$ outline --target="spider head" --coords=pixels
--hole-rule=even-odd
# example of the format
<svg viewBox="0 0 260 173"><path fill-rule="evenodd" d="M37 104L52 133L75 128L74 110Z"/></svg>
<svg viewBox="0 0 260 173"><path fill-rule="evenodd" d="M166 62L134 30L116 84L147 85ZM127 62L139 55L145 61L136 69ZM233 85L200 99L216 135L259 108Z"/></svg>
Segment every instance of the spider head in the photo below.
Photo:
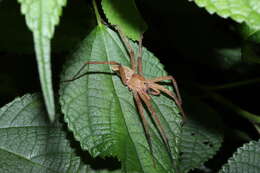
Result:
<svg viewBox="0 0 260 173"><path fill-rule="evenodd" d="M121 78L122 78L124 82L128 82L132 77L135 72L135 71L130 68L126 66L118 65L113 65L111 66L113 71L117 72Z"/></svg>

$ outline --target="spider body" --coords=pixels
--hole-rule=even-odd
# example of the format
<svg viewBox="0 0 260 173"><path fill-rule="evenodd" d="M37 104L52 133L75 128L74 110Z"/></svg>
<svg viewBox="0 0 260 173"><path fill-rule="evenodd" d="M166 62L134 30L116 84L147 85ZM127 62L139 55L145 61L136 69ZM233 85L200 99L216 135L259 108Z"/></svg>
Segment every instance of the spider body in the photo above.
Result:
<svg viewBox="0 0 260 173"><path fill-rule="evenodd" d="M154 83L154 82L147 80L144 76L137 73L135 73L135 71L126 66L118 65L112 65L112 70L118 73L119 77L121 77L121 79L124 85L128 87L129 90L133 92L143 96L144 97L148 100L150 100L151 99L148 93L154 95L160 95L160 87L157 86L159 85ZM118 62L113 62L116 63Z"/></svg>
<svg viewBox="0 0 260 173"><path fill-rule="evenodd" d="M128 67L124 66L121 66L119 70L119 75L124 84L128 87L130 91L136 91L141 90L146 91L147 89L147 87L145 83L145 78L143 76L136 73Z"/></svg>
<svg viewBox="0 0 260 173"><path fill-rule="evenodd" d="M75 75L72 80L79 78L80 77L76 77L85 66L91 64L105 64L110 65L112 70L117 73L117 74L121 79L123 84L132 92L134 100L136 104L142 123L152 156L153 156L153 152L151 140L149 131L149 127L148 122L144 114L144 108L142 104L145 103L146 107L150 113L152 119L159 133L162 138L163 143L165 144L171 158L171 151L168 139L154 108L151 102L151 95L160 95L162 92L171 97L175 102L179 108L180 112L184 117L184 112L181 105L182 103L178 88L175 79L171 76L163 76L151 79L146 79L143 74L142 63L142 38L140 39L138 52L137 65L136 64L135 56L133 49L124 35L118 28L116 28L123 42L127 49L130 56L131 67L124 66L117 62L113 61L94 61L86 62L82 67ZM176 93L175 93L156 83L156 82L160 82L166 80L171 80Z"/></svg>

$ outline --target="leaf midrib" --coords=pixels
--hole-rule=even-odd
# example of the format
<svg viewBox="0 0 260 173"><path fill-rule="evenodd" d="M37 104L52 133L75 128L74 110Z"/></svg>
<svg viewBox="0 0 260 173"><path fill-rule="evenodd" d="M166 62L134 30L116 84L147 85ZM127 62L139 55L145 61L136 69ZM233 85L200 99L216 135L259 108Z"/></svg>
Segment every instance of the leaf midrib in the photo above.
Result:
<svg viewBox="0 0 260 173"><path fill-rule="evenodd" d="M129 130L125 121L125 119L123 115L123 112L121 102L118 96L118 92L117 94L116 89L114 81L112 75L111 77L111 81L113 88L113 90L117 97L116 98L117 102L119 103L120 111L121 119L122 117L126 130L127 128L127 135L131 141L131 142L135 147L134 147L137 158L139 162L140 163L138 163L142 170L143 173L144 171L144 169L141 163L141 161L138 154L136 150L136 148L135 144L132 139L129 133ZM107 32L110 37L113 38L109 33L107 30L101 28L99 29L103 32L101 32L103 35L104 46L106 51L106 54L109 55L104 34L104 32ZM112 60L110 60L109 58L108 60L109 56L107 56L107 60L110 61ZM121 51L123 51L124 52L121 47L120 46ZM128 149L123 149L126 150ZM126 140L126 137L125 138Z"/></svg>

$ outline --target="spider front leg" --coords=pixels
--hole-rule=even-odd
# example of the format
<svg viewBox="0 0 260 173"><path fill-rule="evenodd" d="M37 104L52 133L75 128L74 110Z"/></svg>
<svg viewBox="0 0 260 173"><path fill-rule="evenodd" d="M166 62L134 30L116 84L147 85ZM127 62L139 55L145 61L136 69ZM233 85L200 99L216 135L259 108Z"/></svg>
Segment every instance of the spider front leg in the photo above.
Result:
<svg viewBox="0 0 260 173"><path fill-rule="evenodd" d="M90 64L105 64L117 66L119 67L115 70L114 71L118 70L120 74L120 75L122 78L123 83L125 84L126 81L123 69L121 68L123 68L121 64L117 62L113 61L87 61L89 62L85 62L83 65L72 78L73 79L66 80L62 82L68 82L76 80L88 74L88 72L86 73L82 73L84 74L79 75L86 66Z"/></svg>
<svg viewBox="0 0 260 173"><path fill-rule="evenodd" d="M130 58L131 66L132 70L136 71L136 64L134 50L133 48L130 44L127 38L124 33L123 33L119 27L115 26L115 28L118 32L123 42L127 49L130 56ZM142 64L142 45L143 35L141 35L140 40L138 42L138 57L137 59L138 63L137 61L138 69L138 74L142 75L143 77Z"/></svg>
<svg viewBox="0 0 260 173"><path fill-rule="evenodd" d="M119 27L115 26L115 29L118 31L119 35L123 42L125 46L126 47L130 57L131 67L132 70L136 71L136 64L135 59L134 50L130 44L130 43L125 35L121 30Z"/></svg>
<svg viewBox="0 0 260 173"><path fill-rule="evenodd" d="M143 76L142 61L142 41L143 37L142 35L139 41L138 56L138 74L142 75Z"/></svg>

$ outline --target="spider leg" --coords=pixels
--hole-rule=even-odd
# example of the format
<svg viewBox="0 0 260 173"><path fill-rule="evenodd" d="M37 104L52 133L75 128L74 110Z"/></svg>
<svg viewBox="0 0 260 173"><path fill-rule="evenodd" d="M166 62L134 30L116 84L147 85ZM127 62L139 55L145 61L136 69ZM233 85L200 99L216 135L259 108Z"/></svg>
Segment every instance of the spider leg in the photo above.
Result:
<svg viewBox="0 0 260 173"><path fill-rule="evenodd" d="M141 37L139 41L138 56L138 74L142 75L143 76L142 61L142 41L143 37L141 34Z"/></svg>
<svg viewBox="0 0 260 173"><path fill-rule="evenodd" d="M166 80L171 80L172 82L177 95L178 99L177 99L181 106L182 102L182 100L180 94L176 80L172 77L174 76L161 76L163 77L158 77L153 79L149 79L146 81L154 82L158 82Z"/></svg>
<svg viewBox="0 0 260 173"><path fill-rule="evenodd" d="M148 94L155 95L160 95L160 93L161 93L159 89L155 87L153 87L148 84L148 88L149 88L147 92Z"/></svg>
<svg viewBox="0 0 260 173"><path fill-rule="evenodd" d="M70 82L80 78L86 74L85 72L83 75L79 75L84 68L85 68L87 64L83 64L82 66L72 78L67 80L61 81L62 82Z"/></svg>
<svg viewBox="0 0 260 173"><path fill-rule="evenodd" d="M127 49L128 52L130 56L131 69L135 71L136 71L136 64L134 54L134 50L130 44L127 38L124 33L123 33L119 27L115 26L115 28L118 32L120 36L120 37L122 40Z"/></svg>
<svg viewBox="0 0 260 173"><path fill-rule="evenodd" d="M139 91L138 94L143 101L146 105L148 109L151 114L153 121L154 119L155 125L156 125L158 130L159 130L160 136L162 137L164 144L165 144L168 151L169 157L170 155L171 160L173 160L172 156L171 155L171 151L167 136L166 135L166 134L156 113L150 101L151 101L151 97L146 93L142 91Z"/></svg>
<svg viewBox="0 0 260 173"><path fill-rule="evenodd" d="M72 78L68 80L62 81L60 82L70 82L80 78L86 75L87 74L89 73L85 73L81 75L79 75L85 67L89 64L104 64L115 65L119 65L117 66L121 67L121 64L114 61L88 61L90 62L85 62L82 66Z"/></svg>
<svg viewBox="0 0 260 173"><path fill-rule="evenodd" d="M184 118L185 120L186 118L186 116L182 107L181 103L177 97L174 92L173 92L158 84L154 83L150 83L149 82L148 87L154 90L156 90L156 89L161 91L165 93L171 97L173 98L173 99L176 103L180 111Z"/></svg>
<svg viewBox="0 0 260 173"><path fill-rule="evenodd" d="M138 108L139 113L141 117L145 133L146 138L148 142L149 148L151 152L152 158L153 156L153 162L155 168L155 162L153 152L151 140L150 133L149 135L148 123L144 115L144 108L143 108L141 100L139 96L136 91L133 91L134 98L137 106Z"/></svg>

